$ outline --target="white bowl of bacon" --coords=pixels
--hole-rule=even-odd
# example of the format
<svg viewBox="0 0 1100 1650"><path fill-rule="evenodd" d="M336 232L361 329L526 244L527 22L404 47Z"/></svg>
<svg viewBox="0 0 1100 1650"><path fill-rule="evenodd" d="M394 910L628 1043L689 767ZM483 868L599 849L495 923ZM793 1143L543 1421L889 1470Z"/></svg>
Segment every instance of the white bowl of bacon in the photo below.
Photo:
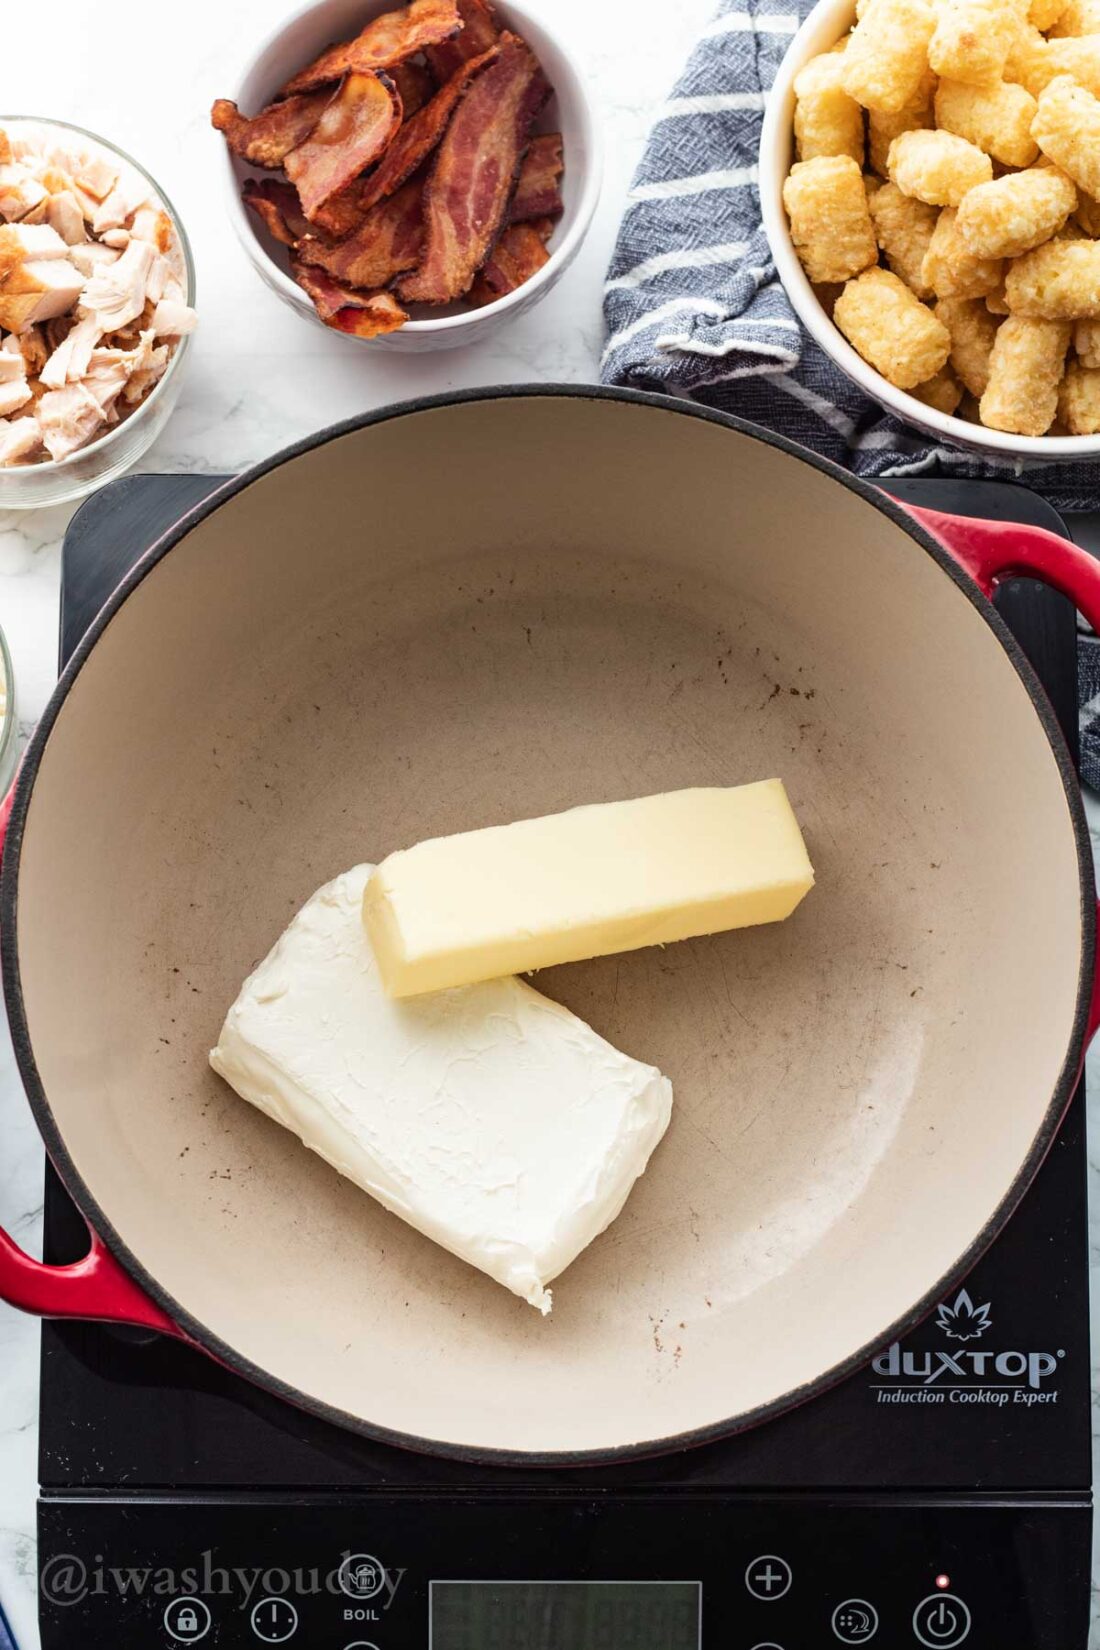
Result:
<svg viewBox="0 0 1100 1650"><path fill-rule="evenodd" d="M231 216L246 254L266 284L295 310L349 337L409 349L445 348L474 342L505 318L523 312L548 292L576 257L597 205L602 174L598 129L582 77L566 50L522 6L490 0L413 0L395 9L393 0L321 0L293 16L261 47L231 99L215 102L211 121L225 135Z"/></svg>

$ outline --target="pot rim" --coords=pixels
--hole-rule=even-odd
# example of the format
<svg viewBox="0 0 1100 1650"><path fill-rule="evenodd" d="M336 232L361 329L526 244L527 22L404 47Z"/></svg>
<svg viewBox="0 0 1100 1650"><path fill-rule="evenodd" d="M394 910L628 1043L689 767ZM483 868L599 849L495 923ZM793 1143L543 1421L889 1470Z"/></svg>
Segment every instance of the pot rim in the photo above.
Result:
<svg viewBox="0 0 1100 1650"><path fill-rule="evenodd" d="M894 500L827 459L785 437L724 412L656 393L600 385L552 383L487 387L410 399L356 416L301 439L216 489L162 536L120 582L76 647L26 748L15 792L0 874L0 974L17 1065L49 1157L86 1222L147 1294L198 1347L252 1384L329 1423L385 1445L474 1465L554 1468L600 1466L670 1454L730 1438L816 1398L864 1367L882 1346L904 1338L960 1283L1007 1225L1051 1147L1078 1085L1096 963L1097 909L1090 839L1076 769L1048 698L1022 648L993 605L943 545ZM813 1380L753 1410L665 1437L602 1449L530 1451L488 1448L422 1437L380 1425L305 1394L237 1352L170 1295L125 1244L78 1171L55 1119L35 1062L23 1001L18 954L17 892L23 840L36 776L61 709L93 648L125 601L157 564L218 508L285 464L348 434L409 415L479 402L538 398L602 400L649 407L726 428L772 447L836 480L906 533L947 575L992 629L1014 665L1052 748L1074 832L1081 904L1081 955L1073 1027L1062 1068L1028 1154L1000 1204L964 1253L940 1280L880 1335Z"/></svg>

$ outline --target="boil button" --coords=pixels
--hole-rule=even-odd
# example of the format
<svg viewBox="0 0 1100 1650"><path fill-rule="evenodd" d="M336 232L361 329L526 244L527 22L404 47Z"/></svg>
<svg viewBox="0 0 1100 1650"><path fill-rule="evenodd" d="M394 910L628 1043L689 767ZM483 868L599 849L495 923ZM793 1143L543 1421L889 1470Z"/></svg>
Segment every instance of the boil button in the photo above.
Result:
<svg viewBox="0 0 1100 1650"><path fill-rule="evenodd" d="M968 1606L956 1596L945 1593L938 1593L923 1600L914 1613L913 1630L919 1643L934 1650L953 1650L967 1639L971 1631L972 1619Z"/></svg>

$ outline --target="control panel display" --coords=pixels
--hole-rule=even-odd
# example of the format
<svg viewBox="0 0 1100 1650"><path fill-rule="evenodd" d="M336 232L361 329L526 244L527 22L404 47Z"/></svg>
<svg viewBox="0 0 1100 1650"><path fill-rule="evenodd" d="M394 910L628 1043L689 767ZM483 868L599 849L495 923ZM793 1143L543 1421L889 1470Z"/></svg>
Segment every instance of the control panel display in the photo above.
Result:
<svg viewBox="0 0 1100 1650"><path fill-rule="evenodd" d="M431 1650L560 1650L563 1645L572 1650L699 1650L701 1639L701 1589L699 1583L648 1583L636 1582L483 1583L433 1582L431 1589Z"/></svg>

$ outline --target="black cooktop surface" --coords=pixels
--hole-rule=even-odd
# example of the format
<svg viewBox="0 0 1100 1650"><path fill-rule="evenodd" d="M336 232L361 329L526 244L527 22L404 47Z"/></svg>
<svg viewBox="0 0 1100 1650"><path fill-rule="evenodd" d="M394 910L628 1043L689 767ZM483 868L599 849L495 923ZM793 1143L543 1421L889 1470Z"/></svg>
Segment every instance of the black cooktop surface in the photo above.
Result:
<svg viewBox="0 0 1100 1650"><path fill-rule="evenodd" d="M591 1510L629 1496L682 1498L687 1530L697 1497L719 1496L771 1533L767 1519L799 1520L816 1506L832 1509L815 1527L814 1547L886 1544L879 1564L884 1576L897 1569L903 1505L926 1531L940 1529L935 1508L973 1509L959 1532L920 1551L920 1579L906 1580L905 1630L885 1643L997 1644L999 1650L1083 1650L1088 1588L1088 1511L1091 1482L1088 1267L1084 1095L1079 1092L1053 1150L1015 1219L968 1279L906 1343L886 1348L868 1368L809 1405L728 1442L652 1461L564 1471L470 1467L382 1446L299 1413L186 1348L148 1334L80 1324L48 1324L43 1329L41 1461L43 1548L99 1540L139 1502L173 1502L186 1523L217 1531L225 1505L267 1495L263 1519L287 1498L317 1511L348 1495L388 1498L387 1526L398 1527L422 1495L436 1508L483 1490L496 1496L583 1498ZM161 533L216 485L218 478L151 476L118 481L83 507L70 527L64 554L62 657L67 655L120 576ZM1064 599L1023 581L998 598L1048 689L1072 746L1076 744L1075 616ZM840 1626L794 1638L768 1611L754 1624L750 1610L785 1597L783 1559L775 1581L745 1588L749 1624L727 1638L709 1615L707 1643L728 1650L797 1650L798 1645L869 1642L878 1635L879 1604L868 1614L857 1599ZM962 513L1031 520L1066 532L1056 514L1025 489L991 483L899 482L898 495ZM973 1591L985 1597L985 1631L962 1603L919 1602L928 1568L950 1552L970 1569ZM86 1247L82 1224L52 1172L46 1190L46 1253L55 1262L76 1258ZM335 1626L308 1643L380 1650L429 1642L418 1626L396 1631L394 1615L377 1643ZM46 1610L42 1627L47 1646L89 1645L65 1610ZM437 1650L464 1650L463 1628L446 1627L441 1603ZM504 1529L483 1530L479 1544L507 1542L524 1520L507 1515ZM114 1624L117 1644L197 1642L167 1629L167 1637L129 1638ZM1001 1508L1013 1510L1003 1552L994 1523ZM519 1629L492 1642L504 1650L527 1650ZM238 1643L216 1613L209 1642ZM604 1564L627 1568L608 1532ZM646 1650L679 1650L680 1638L657 1636ZM663 1560L648 1548L643 1570L658 1577ZM615 1650L634 1642L622 1628L606 1643ZM713 1543L717 1531L702 1525L690 1539ZM254 1629L239 1642L281 1642ZM459 1573L479 1573L475 1556L465 1555ZM81 1535L87 1517L98 1534Z"/></svg>

